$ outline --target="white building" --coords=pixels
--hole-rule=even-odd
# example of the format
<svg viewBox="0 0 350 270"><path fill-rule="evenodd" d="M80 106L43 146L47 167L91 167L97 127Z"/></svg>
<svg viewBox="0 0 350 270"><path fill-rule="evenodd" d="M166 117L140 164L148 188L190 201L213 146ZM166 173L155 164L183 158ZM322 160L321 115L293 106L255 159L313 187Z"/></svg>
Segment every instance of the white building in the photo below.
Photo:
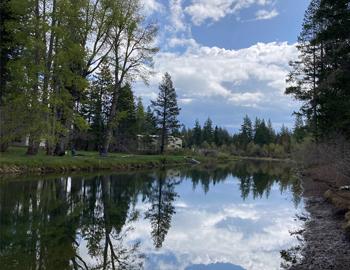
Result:
<svg viewBox="0 0 350 270"><path fill-rule="evenodd" d="M137 147L138 151L145 152L159 152L160 150L161 143L161 139L159 135L137 135L137 143L138 143ZM166 146L166 150L171 151L177 150L182 148L182 139L178 137L172 136L168 136Z"/></svg>

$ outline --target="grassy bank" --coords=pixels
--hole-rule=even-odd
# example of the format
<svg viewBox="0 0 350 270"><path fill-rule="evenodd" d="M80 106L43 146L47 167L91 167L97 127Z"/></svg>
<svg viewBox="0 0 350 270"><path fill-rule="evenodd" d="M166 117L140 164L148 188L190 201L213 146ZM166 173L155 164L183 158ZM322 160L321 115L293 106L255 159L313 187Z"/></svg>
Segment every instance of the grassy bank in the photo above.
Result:
<svg viewBox="0 0 350 270"><path fill-rule="evenodd" d="M78 151L76 156L67 155L62 157L52 156L47 156L44 151L40 151L38 155L32 156L26 155L26 148L20 147L11 147L8 152L0 153L0 174L16 174L37 173L72 172L76 171L81 172L87 171L110 170L114 171L118 170L141 169L190 164L190 158L183 154L153 155L140 155L117 153L111 153L106 157L100 157L97 152ZM216 164L222 162L227 162L237 160L237 157L223 156L214 157L196 156L194 158L204 164Z"/></svg>
<svg viewBox="0 0 350 270"><path fill-rule="evenodd" d="M25 154L26 150L25 148L17 147L11 147L8 152L0 153L0 174L21 173L42 173L57 172L80 171L111 170L116 170L142 168L149 168L158 167L166 165L176 165L189 163L188 161L184 156L176 155L132 155L116 153L109 154L108 157L100 157L97 152L78 151L76 156L67 155L62 157L47 156L42 150L37 156L29 156Z"/></svg>
<svg viewBox="0 0 350 270"><path fill-rule="evenodd" d="M26 148L20 147L11 147L6 153L0 153L0 174L14 174L37 173L52 173L93 171L104 170L113 170L144 169L161 167L166 166L184 165L191 164L189 156L202 163L200 164L212 166L222 163L227 163L231 161L244 160L249 160L283 162L291 160L287 159L280 159L257 157L239 157L221 153L216 155L208 156L197 154L190 151L185 151L181 153L176 153L164 155L143 155L116 153L111 153L106 157L102 157L96 152L78 151L76 156L67 155L62 157L52 156L47 156L42 149L36 156L30 156L26 155Z"/></svg>

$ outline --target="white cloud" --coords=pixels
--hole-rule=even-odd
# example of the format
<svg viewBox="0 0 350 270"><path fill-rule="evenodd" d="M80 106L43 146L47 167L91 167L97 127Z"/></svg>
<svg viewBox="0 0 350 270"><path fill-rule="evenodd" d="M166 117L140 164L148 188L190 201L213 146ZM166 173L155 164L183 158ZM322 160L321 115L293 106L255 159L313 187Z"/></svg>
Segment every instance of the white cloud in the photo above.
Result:
<svg viewBox="0 0 350 270"><path fill-rule="evenodd" d="M182 0L170 0L169 4L170 14L170 21L171 25L170 26L174 32L184 31L187 30L187 26L185 22L185 15L183 11L182 4Z"/></svg>
<svg viewBox="0 0 350 270"><path fill-rule="evenodd" d="M208 19L213 21L217 21L221 19L227 15L237 12L245 8L249 8L250 6L255 5L266 6L272 2L269 0L192 0L191 4L185 8L185 12L190 15L194 24L199 25Z"/></svg>
<svg viewBox="0 0 350 270"><path fill-rule="evenodd" d="M168 42L169 47L178 47L176 46L185 47L197 47L198 45L196 41L192 38L188 38L188 39L173 37L174 38L170 38Z"/></svg>
<svg viewBox="0 0 350 270"><path fill-rule="evenodd" d="M180 205L184 204L186 207L177 208L172 220L172 225L160 250L154 250L152 241L149 237L150 233L150 226L147 220L141 219L135 223L135 229L130 237L131 241L142 239L142 249L151 260L156 263L157 269L184 269L193 264L209 264L219 262L233 263L252 270L264 270L279 269L281 260L279 250L292 246L298 242L288 233L298 228L301 224L293 220L295 210L291 203L283 202L277 204L273 202L262 202L258 200L250 203L242 203L239 198L236 202L234 194L231 198L233 203L229 203L222 197L215 195L215 202L211 201L213 197L209 194L207 204L203 203L199 206L188 197L182 195ZM231 186L230 192L234 192L238 187ZM279 194L279 189L272 190L272 194ZM170 257L174 260L163 259Z"/></svg>
<svg viewBox="0 0 350 270"><path fill-rule="evenodd" d="M256 20L266 20L271 19L279 15L278 11L275 9L274 9L270 11L266 10L260 10L256 12Z"/></svg>
<svg viewBox="0 0 350 270"><path fill-rule="evenodd" d="M192 103L193 99L191 98L180 98L179 100L178 98L179 104L187 105L191 103Z"/></svg>
<svg viewBox="0 0 350 270"><path fill-rule="evenodd" d="M199 45L193 40L185 40L177 39L172 41L172 45L191 44L183 54L166 52L160 53L155 60L155 68L158 75L151 81L152 89L157 87L162 74L168 72L171 74L180 98L193 102L199 99L218 98L223 102L241 106L248 106L252 107L263 106L268 107L273 104L277 104L282 103L286 106L286 100L292 101L283 94L285 87L285 79L289 69L288 63L297 56L297 51L295 45L291 45L285 42L281 43L258 43L252 47L235 50L230 50L213 47L207 47Z"/></svg>
<svg viewBox="0 0 350 270"><path fill-rule="evenodd" d="M143 9L145 13L145 14L149 15L153 13L154 12L159 12L163 11L163 5L156 0L144 0L142 1L143 5Z"/></svg>

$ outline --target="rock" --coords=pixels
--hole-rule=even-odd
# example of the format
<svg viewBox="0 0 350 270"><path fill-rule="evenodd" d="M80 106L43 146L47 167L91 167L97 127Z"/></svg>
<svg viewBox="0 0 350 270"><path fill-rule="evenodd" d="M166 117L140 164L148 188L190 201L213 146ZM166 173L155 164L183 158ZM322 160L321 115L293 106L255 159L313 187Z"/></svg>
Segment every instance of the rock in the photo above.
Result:
<svg viewBox="0 0 350 270"><path fill-rule="evenodd" d="M330 190L330 189L325 192L324 197L329 201L336 207L339 209L350 209L350 192L346 191L338 191Z"/></svg>

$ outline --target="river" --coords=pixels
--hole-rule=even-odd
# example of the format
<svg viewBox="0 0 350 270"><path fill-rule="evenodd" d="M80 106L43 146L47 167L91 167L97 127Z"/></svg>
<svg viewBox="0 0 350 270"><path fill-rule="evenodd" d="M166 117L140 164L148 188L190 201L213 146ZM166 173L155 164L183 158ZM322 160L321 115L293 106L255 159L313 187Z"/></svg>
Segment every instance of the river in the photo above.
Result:
<svg viewBox="0 0 350 270"><path fill-rule="evenodd" d="M179 270L272 270L288 265L288 251L297 248L299 242L292 233L299 230L303 225L299 218L304 212L300 183L291 166L285 163L241 161L229 165L210 168L195 167L119 173L94 173L81 175L39 176L26 176L0 180L0 269L116 269Z"/></svg>

